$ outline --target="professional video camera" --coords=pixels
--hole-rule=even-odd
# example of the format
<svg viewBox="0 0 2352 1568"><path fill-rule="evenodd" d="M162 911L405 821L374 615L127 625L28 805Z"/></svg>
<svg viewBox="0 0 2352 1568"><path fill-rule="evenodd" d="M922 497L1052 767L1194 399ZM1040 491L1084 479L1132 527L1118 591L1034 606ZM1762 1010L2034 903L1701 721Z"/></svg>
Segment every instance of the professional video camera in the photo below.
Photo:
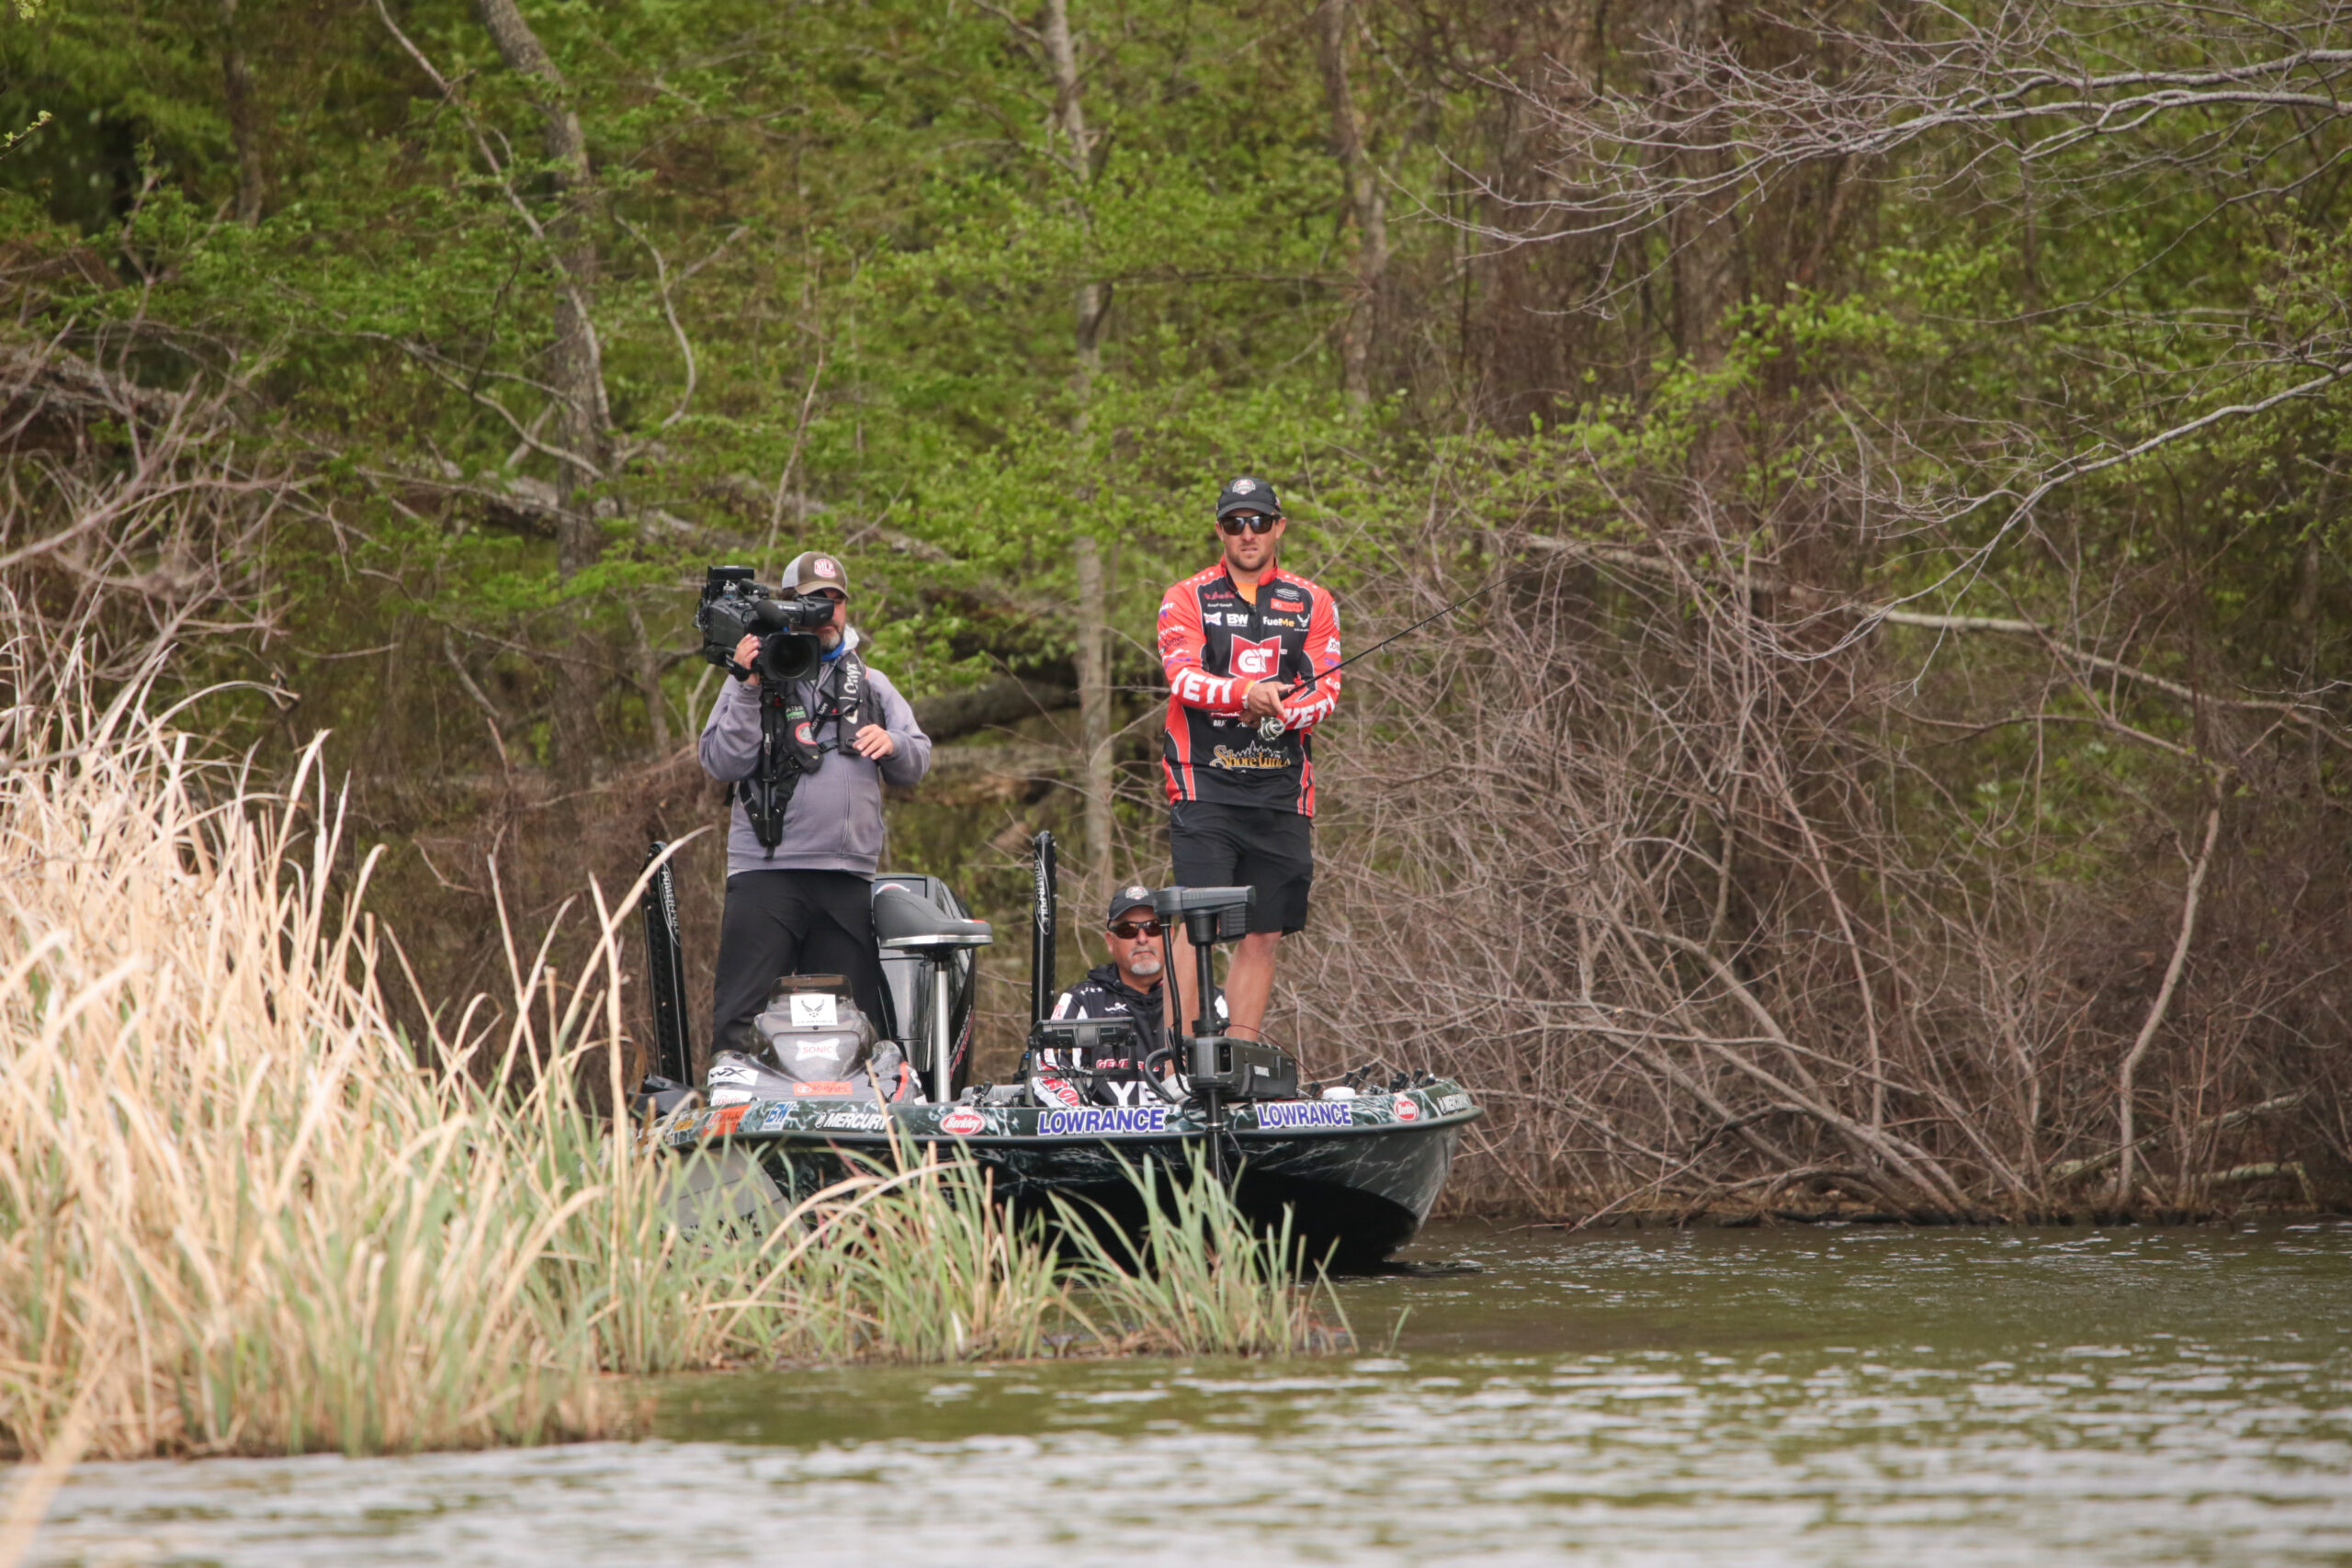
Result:
<svg viewBox="0 0 2352 1568"><path fill-rule="evenodd" d="M820 667L821 649L815 632L830 622L835 607L823 594L785 598L754 581L753 569L739 566L708 567L695 622L703 637L702 657L723 670L732 665L734 651L745 636L757 636L761 640L752 669L772 686L807 679Z"/></svg>

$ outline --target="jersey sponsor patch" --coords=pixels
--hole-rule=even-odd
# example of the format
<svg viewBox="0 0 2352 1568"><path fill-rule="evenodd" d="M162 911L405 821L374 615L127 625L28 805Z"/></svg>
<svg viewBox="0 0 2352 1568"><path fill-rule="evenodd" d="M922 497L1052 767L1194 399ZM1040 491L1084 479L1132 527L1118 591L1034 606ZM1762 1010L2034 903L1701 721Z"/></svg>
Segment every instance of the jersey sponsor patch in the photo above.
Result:
<svg viewBox="0 0 2352 1568"><path fill-rule="evenodd" d="M1231 666L1234 675L1263 680L1273 676L1278 667L1282 653L1281 638L1276 637L1257 641L1237 638L1232 643Z"/></svg>

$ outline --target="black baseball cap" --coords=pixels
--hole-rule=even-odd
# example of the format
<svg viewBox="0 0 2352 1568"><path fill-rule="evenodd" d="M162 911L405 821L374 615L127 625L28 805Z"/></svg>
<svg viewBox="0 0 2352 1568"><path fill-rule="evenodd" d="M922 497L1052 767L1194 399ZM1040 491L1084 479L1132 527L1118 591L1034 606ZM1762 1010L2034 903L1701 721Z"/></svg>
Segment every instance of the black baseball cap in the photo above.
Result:
<svg viewBox="0 0 2352 1568"><path fill-rule="evenodd" d="M1261 479L1246 475L1230 479L1223 489L1217 502L1216 515L1219 521L1238 512L1254 512L1272 516L1283 516L1281 506L1272 484Z"/></svg>
<svg viewBox="0 0 2352 1568"><path fill-rule="evenodd" d="M1111 897L1105 917L1105 926L1117 921L1126 911L1138 907L1151 908L1153 902L1152 891L1139 885L1128 885L1114 891Z"/></svg>

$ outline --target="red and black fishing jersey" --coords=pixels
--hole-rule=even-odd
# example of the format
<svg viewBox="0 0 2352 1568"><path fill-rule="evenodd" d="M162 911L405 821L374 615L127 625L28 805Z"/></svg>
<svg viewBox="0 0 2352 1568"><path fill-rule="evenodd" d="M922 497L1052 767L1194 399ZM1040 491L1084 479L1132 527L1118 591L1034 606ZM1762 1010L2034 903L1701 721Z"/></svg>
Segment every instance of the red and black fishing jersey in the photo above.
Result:
<svg viewBox="0 0 2352 1568"><path fill-rule="evenodd" d="M1159 611L1159 646L1170 692L1162 747L1169 799L1277 807L1312 817L1315 804L1310 731L1337 706L1341 654L1337 604L1329 591L1274 566L1261 578L1254 601L1239 592L1223 562L1171 586ZM1242 717L1242 697L1253 681L1288 681L1295 689L1283 701L1283 732L1271 742L1260 736L1257 720ZM1301 692L1296 684L1319 674L1316 686Z"/></svg>

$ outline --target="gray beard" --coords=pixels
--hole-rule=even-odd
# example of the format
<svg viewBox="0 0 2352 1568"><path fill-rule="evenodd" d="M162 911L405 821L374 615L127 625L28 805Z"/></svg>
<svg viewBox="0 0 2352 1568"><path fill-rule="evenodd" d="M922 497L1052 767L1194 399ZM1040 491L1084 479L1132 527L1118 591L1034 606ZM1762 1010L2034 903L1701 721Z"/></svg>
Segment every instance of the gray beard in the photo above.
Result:
<svg viewBox="0 0 2352 1568"><path fill-rule="evenodd" d="M1132 959L1128 967L1128 973L1135 977L1148 981L1157 979L1163 972L1163 964L1159 957L1153 955Z"/></svg>
<svg viewBox="0 0 2352 1568"><path fill-rule="evenodd" d="M827 626L820 629L817 635L821 649L826 651L830 651L839 647L843 639L843 634L841 629Z"/></svg>

